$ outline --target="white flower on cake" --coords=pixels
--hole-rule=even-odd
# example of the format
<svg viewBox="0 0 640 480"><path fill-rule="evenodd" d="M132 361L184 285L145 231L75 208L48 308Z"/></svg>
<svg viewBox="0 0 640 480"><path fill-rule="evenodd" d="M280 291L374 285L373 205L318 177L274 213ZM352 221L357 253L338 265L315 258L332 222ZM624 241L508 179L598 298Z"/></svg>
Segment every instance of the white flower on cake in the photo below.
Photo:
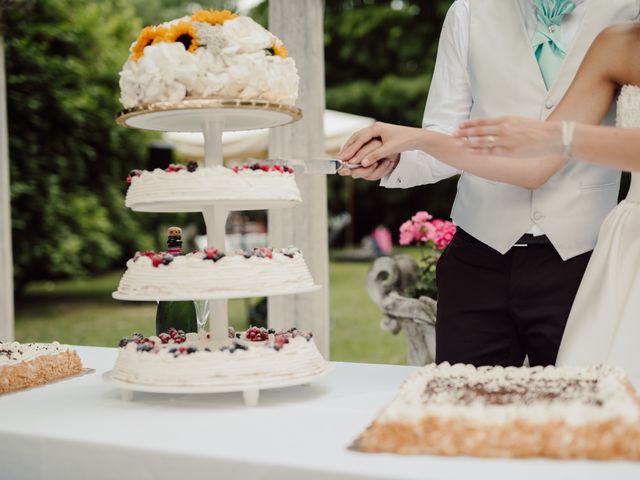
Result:
<svg viewBox="0 0 640 480"><path fill-rule="evenodd" d="M216 55L208 49L200 48L192 55L196 58L197 72L193 88L191 92L192 96L197 97L207 97L219 94L225 89L229 82L229 76L227 72L227 66L223 57Z"/></svg>
<svg viewBox="0 0 640 480"><path fill-rule="evenodd" d="M211 11L198 11L193 15L145 28L130 48L131 54L120 73L121 103L127 108L161 102L178 102L188 97L200 98L217 97L237 97L248 100L254 99L293 104L297 99L299 79L295 63L288 55L287 49L279 39L250 18L236 15L228 11Z"/></svg>
<svg viewBox="0 0 640 480"><path fill-rule="evenodd" d="M197 22L194 24L196 30L198 43L206 48L210 54L220 55L222 51L227 45L227 37L223 34L222 27L217 25L212 25L202 22Z"/></svg>
<svg viewBox="0 0 640 480"><path fill-rule="evenodd" d="M161 43L144 48L145 54L137 62L130 60L126 63L120 77L121 100L125 108L130 108L139 103L150 103L166 101L175 102L182 100L197 84L198 66L197 57L186 51L182 43Z"/></svg>
<svg viewBox="0 0 640 480"><path fill-rule="evenodd" d="M276 38L276 37L269 32L249 17L240 17L224 22L221 28L223 34L227 41L227 46L224 48L223 53L229 55L241 53L253 53L271 48Z"/></svg>

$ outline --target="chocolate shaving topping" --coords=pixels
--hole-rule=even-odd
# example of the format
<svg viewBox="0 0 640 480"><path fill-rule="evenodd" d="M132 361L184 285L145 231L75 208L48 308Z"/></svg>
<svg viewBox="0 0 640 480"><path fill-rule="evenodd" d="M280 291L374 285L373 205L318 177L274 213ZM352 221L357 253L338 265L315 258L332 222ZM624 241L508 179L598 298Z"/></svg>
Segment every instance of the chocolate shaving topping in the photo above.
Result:
<svg viewBox="0 0 640 480"><path fill-rule="evenodd" d="M577 402L588 405L603 406L603 400L599 394L598 383L597 379L552 379L531 377L527 380L503 378L499 379L488 379L481 382L462 377L450 377L448 378L433 378L428 381L423 392L423 400L427 403L440 403L444 395L451 402L458 405L468 405L472 403L478 403L485 405L531 404L536 403Z"/></svg>

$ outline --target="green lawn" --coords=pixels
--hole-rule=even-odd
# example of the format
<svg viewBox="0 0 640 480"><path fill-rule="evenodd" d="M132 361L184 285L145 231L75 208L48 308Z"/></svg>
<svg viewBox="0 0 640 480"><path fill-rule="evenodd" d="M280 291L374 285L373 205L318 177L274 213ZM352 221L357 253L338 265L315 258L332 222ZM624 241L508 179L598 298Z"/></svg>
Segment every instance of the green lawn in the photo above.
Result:
<svg viewBox="0 0 640 480"><path fill-rule="evenodd" d="M16 307L16 337L18 341L59 341L65 343L104 346L116 346L120 338L136 331L151 333L155 327L155 305L150 303L124 302L113 300L110 295L117 285L122 272L118 271L88 279L33 283L28 288L24 297ZM332 261L330 265L331 333L331 359L342 361L406 364L406 342L402 333L396 336L381 330L379 326L381 314L366 293L365 279L369 264L365 263ZM249 303L256 300L232 300L229 307L231 324L238 328L246 328Z"/></svg>

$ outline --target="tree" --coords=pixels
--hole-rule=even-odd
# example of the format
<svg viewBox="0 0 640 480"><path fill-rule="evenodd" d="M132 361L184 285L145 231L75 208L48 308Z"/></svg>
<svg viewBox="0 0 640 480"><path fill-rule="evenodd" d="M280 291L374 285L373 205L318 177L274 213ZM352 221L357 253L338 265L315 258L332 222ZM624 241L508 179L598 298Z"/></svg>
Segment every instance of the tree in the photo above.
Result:
<svg viewBox="0 0 640 480"><path fill-rule="evenodd" d="M17 291L32 279L84 274L111 267L140 245L151 241L142 224L124 206L125 177L129 170L142 164L147 139L143 134L125 130L115 124L114 115L121 107L118 100L118 73L128 54L128 47L140 29L135 13L126 0L101 1L97 0L41 0L25 4L11 3L4 8L11 170L11 190L15 273Z"/></svg>
<svg viewBox="0 0 640 480"><path fill-rule="evenodd" d="M433 70L441 26L452 0L325 0L325 59L327 108L373 117L377 120L408 125L420 125ZM448 218L456 187L455 178L433 185L404 190L382 189L375 182L355 181L356 238L369 234L379 223L391 227L395 233L399 225L417 210L427 209L441 218ZM346 207L344 194L345 180L338 177L329 177L329 209L334 212L343 211ZM252 11L251 15L264 25L268 23L266 1Z"/></svg>

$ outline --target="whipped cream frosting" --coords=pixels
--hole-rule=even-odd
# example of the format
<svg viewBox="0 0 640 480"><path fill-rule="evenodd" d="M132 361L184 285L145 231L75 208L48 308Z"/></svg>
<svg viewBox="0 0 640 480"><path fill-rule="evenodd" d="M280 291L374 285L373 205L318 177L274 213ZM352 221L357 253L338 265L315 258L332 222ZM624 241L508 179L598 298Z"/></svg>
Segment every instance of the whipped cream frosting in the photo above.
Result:
<svg viewBox="0 0 640 480"><path fill-rule="evenodd" d="M239 98L245 100L261 100L294 105L298 95L299 76L294 60L269 53L269 49L274 45L282 45L279 39L247 16L227 20L221 25L212 25L202 22L192 22L200 47L190 53L181 42L163 42L145 46L143 55L136 61L131 54L120 73L121 104L128 108L160 102L177 102L187 98ZM165 29L178 22L191 21L188 16L158 26Z"/></svg>
<svg viewBox="0 0 640 480"><path fill-rule="evenodd" d="M47 343L30 343L8 342L6 343L0 343L0 366L13 365L23 362L33 360L41 356L57 354L68 351L70 347L67 345L62 345L57 342Z"/></svg>
<svg viewBox="0 0 640 480"><path fill-rule="evenodd" d="M622 370L606 366L584 367L538 367L530 368L476 367L461 364L451 365L445 363L440 365L428 365L411 375L402 386L397 396L380 414L378 421L400 421L419 422L426 417L453 418L465 418L482 424L510 422L516 420L535 422L563 421L573 426L619 418L632 422L640 421L640 407L628 393L625 380L626 376Z"/></svg>
<svg viewBox="0 0 640 480"><path fill-rule="evenodd" d="M290 379L320 373L327 367L327 363L318 350L313 340L301 336L293 338L280 350L274 349L269 342L241 342L247 349L221 350L211 347L209 352L203 349L213 345L207 340L201 340L197 334L187 334L187 341L181 345L171 344L160 345L159 352L139 351L135 343L130 343L121 349L111 374L113 378L123 381L153 385L190 386L206 386L231 384L250 385L265 381ZM177 355L170 351L180 347L197 347L199 351L186 355Z"/></svg>
<svg viewBox="0 0 640 480"><path fill-rule="evenodd" d="M170 172L160 169L142 172L140 176L133 176L126 195L125 206L132 208L141 203L201 202L205 204L217 201L245 201L250 200L267 202L275 200L297 202L301 201L300 193L293 174L274 171L251 170L247 169L235 172L231 169L220 166L202 167L193 172L185 170Z"/></svg>
<svg viewBox="0 0 640 480"><path fill-rule="evenodd" d="M266 293L274 294L300 291L315 286L312 277L301 253L296 250L273 250L273 258L254 256L247 258L241 253L229 253L218 261L206 260L202 251L175 257L171 263L154 267L151 258L143 256L128 261L126 270L119 284L117 292L122 296L152 296L161 300L165 296L172 298L197 298L208 294L241 296L260 296Z"/></svg>

